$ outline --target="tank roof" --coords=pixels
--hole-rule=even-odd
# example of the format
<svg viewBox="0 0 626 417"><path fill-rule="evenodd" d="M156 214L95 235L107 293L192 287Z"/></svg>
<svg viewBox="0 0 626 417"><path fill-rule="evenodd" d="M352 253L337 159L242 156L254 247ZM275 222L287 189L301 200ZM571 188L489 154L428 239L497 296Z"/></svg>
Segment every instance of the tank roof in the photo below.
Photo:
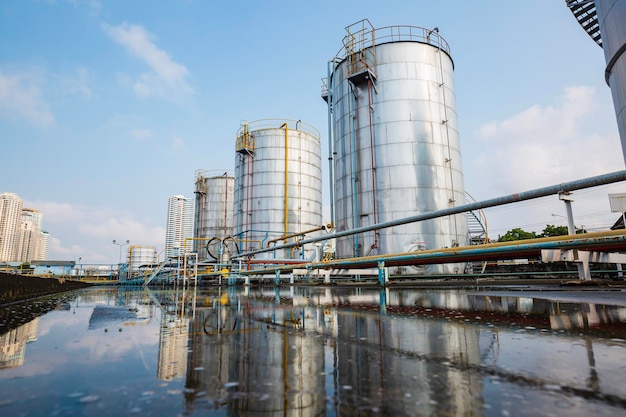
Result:
<svg viewBox="0 0 626 417"><path fill-rule="evenodd" d="M367 18L346 27L347 34L343 40L343 46L336 55L336 58L345 59L350 54L369 47L387 43L400 42L415 42L428 44L440 49L451 57L450 48L447 42L439 33L439 28L435 27L431 29L416 26L402 25L387 26L378 28L374 28Z"/></svg>

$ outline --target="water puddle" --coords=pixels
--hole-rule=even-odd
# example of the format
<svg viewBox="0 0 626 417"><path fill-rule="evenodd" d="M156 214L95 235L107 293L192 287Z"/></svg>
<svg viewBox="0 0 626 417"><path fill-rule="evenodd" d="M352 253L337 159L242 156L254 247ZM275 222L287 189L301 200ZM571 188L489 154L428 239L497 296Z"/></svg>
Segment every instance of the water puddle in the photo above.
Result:
<svg viewBox="0 0 626 417"><path fill-rule="evenodd" d="M464 415L581 415L612 416L626 413L626 387L621 383L626 369L626 306L622 292L602 291L554 291L524 290L494 291L333 288L228 288L205 290L154 290L115 287L92 288L0 308L0 415L40 416L131 415L361 415L365 416Z"/></svg>

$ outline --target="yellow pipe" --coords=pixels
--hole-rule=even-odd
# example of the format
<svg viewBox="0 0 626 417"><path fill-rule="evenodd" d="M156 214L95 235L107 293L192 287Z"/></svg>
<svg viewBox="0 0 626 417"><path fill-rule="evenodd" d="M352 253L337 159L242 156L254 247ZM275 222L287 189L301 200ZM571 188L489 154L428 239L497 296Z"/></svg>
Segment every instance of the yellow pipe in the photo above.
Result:
<svg viewBox="0 0 626 417"><path fill-rule="evenodd" d="M505 248L527 244L534 244L554 242L563 243L563 247L567 248L569 243L584 240L590 241L588 246L593 247L595 239L606 239L609 241L613 238L626 237L626 231L623 229L614 230L571 235L564 235L541 238L537 238L503 242L498 242L486 244L424 250L418 253L422 255L426 255L439 253L444 254L452 254L466 250ZM389 254L338 259L327 262L302 262L312 269L328 268L347 269L333 264L344 263L370 261L376 262L380 260L384 260L397 257L414 255L417 252L401 252ZM286 271L290 271L294 269L294 265L287 265L283 266L278 266L265 270L256 270L252 273L247 273L243 270L241 274L260 274L265 272L272 273L277 270Z"/></svg>
<svg viewBox="0 0 626 417"><path fill-rule="evenodd" d="M290 238L300 236L306 235L306 234L326 229L326 226L323 225L318 227L307 230L302 232L285 235L282 236L268 241L267 243L269 244L277 242L281 240L285 240L285 241Z"/></svg>
<svg viewBox="0 0 626 417"><path fill-rule="evenodd" d="M280 127L285 129L285 165L284 172L285 170L284 179L284 235L288 235L288 184L289 186L288 179L289 175L288 170L288 153L289 149L288 142L288 137L289 129L287 123L283 123ZM285 239L283 243L287 243L287 239Z"/></svg>

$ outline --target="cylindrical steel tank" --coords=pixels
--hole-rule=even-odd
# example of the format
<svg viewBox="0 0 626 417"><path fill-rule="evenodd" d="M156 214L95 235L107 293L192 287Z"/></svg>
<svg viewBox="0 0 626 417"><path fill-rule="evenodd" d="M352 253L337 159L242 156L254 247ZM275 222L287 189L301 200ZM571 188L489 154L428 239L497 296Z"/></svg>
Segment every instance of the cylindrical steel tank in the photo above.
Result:
<svg viewBox="0 0 626 417"><path fill-rule="evenodd" d="M298 234L309 232L306 236L313 236L322 225L321 160L321 149L319 132L314 128L300 121L267 119L243 124L237 134L236 148L234 205L236 231L241 252L294 241ZM305 248L304 252L289 249L258 256L264 258L310 258L316 252L312 248Z"/></svg>
<svg viewBox="0 0 626 417"><path fill-rule="evenodd" d="M332 111L335 210L336 230L341 231L465 204L465 197L453 80L453 63L447 43L439 36L438 31L415 27L398 26L376 29L366 20L348 27L343 47L334 62L329 79L329 99ZM337 258L394 253L466 245L468 237L467 219L464 213L338 239L336 247ZM431 272L453 273L462 272L463 265L429 266ZM420 272L402 269L394 273Z"/></svg>
<svg viewBox="0 0 626 417"><path fill-rule="evenodd" d="M611 89L617 120L618 128L621 140L622 148L624 159L626 161L626 44L626 2L622 0L595 0L597 14L602 40L602 44L607 64L605 75L607 82Z"/></svg>
<svg viewBox="0 0 626 417"><path fill-rule="evenodd" d="M155 246L129 246L129 264L131 273L139 272L141 268L150 265L154 266L157 262L157 252Z"/></svg>
<svg viewBox="0 0 626 417"><path fill-rule="evenodd" d="M196 172L195 189L194 252L198 253L199 259L203 259L207 257L205 248L210 239L215 238L221 239L233 235L234 229L233 215L234 177L225 172L220 175L213 171L200 170Z"/></svg>
<svg viewBox="0 0 626 417"><path fill-rule="evenodd" d="M619 0L564 0L567 6L581 26L597 44L603 48L607 65L605 72L605 79L611 89L624 159L626 163L626 35L626 2Z"/></svg>

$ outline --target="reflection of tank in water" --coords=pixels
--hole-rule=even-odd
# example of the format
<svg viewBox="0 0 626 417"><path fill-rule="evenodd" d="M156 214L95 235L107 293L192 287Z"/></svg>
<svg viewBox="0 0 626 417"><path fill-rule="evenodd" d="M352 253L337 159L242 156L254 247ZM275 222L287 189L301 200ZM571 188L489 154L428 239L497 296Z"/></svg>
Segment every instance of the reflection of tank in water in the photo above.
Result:
<svg viewBox="0 0 626 417"><path fill-rule="evenodd" d="M210 308L199 308L192 322L192 342L189 357L186 388L199 392L206 392L209 398L225 398L228 393L245 392L245 397L233 396L227 407L235 414L250 413L257 415L277 416L290 415L310 416L323 415L325 408L324 381L324 353L320 344L309 340L313 336L300 331L289 325L290 318L288 312L279 308L275 315L278 325L274 325L266 320L266 316L238 303L216 298ZM194 409L195 397L188 396L187 411Z"/></svg>

